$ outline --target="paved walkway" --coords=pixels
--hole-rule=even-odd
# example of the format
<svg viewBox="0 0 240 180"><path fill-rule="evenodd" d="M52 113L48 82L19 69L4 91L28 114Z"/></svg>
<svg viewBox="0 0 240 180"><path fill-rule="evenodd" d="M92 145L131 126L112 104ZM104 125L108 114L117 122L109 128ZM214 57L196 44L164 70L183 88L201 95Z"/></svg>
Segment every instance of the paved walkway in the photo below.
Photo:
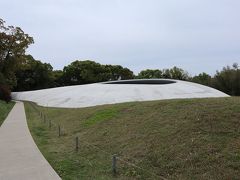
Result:
<svg viewBox="0 0 240 180"><path fill-rule="evenodd" d="M17 102L16 104L0 128L0 180L60 180L60 178L57 174L45 159L37 147L33 140L28 128L24 108L23 102Z"/></svg>

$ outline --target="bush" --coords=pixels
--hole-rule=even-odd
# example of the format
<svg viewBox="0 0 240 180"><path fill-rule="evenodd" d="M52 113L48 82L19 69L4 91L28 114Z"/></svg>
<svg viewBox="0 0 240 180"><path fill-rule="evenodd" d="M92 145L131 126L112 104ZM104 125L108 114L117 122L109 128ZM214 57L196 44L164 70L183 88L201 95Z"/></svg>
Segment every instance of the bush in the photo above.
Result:
<svg viewBox="0 0 240 180"><path fill-rule="evenodd" d="M0 99L3 100L8 103L9 102L10 102L12 98L11 97L11 91L9 87L5 85L0 85Z"/></svg>
<svg viewBox="0 0 240 180"><path fill-rule="evenodd" d="M223 70L219 72L217 72L214 78L213 85L213 87L230 95L235 96L240 96L240 70L238 64L234 63L232 67L228 66L223 68Z"/></svg>

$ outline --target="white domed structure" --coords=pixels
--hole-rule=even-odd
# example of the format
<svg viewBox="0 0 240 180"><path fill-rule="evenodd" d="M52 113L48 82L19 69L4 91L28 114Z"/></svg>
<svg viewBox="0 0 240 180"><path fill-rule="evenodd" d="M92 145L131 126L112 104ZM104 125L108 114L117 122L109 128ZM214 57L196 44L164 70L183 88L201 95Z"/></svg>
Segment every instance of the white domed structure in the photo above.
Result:
<svg viewBox="0 0 240 180"><path fill-rule="evenodd" d="M80 107L87 107L106 104L111 104L127 102L159 100L168 99L193 98L200 98L223 97L229 97L228 95L222 92L212 88L198 84L190 82L176 80L164 79L148 79L143 80L132 80L112 81L108 82L83 85L70 86L47 89L32 91L18 92L12 93L13 99L18 100L33 101L42 106L57 107L75 108Z"/></svg>

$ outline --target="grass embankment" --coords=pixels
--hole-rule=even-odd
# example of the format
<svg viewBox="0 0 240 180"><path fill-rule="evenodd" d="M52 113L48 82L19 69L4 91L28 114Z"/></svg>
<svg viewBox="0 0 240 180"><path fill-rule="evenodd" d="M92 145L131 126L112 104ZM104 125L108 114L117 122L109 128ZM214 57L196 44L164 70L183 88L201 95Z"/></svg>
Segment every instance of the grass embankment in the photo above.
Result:
<svg viewBox="0 0 240 180"><path fill-rule="evenodd" d="M128 103L113 105L108 105L88 108L76 109L48 108L38 107L42 112L46 114L47 120L45 124L40 118L38 114L29 103L25 104L28 119L28 123L32 134L41 151L60 176L64 179L112 179L111 168L111 154L117 154L120 159L117 161L118 171L118 175L114 178L125 179L160 179L164 177L168 179L238 179L240 176L240 98L234 97L232 98L204 99L172 100L147 102ZM49 128L48 123L49 119L64 128L65 135L58 137L57 126ZM76 135L79 137L79 150L77 153L74 148Z"/></svg>
<svg viewBox="0 0 240 180"><path fill-rule="evenodd" d="M10 112L13 107L15 103L13 102L6 103L6 102L0 100L0 127L7 116L9 112Z"/></svg>

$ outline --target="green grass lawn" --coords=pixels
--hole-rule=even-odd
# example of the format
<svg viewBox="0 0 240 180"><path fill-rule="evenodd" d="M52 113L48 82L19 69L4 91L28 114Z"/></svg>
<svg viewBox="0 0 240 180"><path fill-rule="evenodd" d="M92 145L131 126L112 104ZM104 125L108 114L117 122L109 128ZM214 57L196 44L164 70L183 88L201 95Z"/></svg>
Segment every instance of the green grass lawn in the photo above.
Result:
<svg viewBox="0 0 240 180"><path fill-rule="evenodd" d="M192 99L155 101L149 102L136 102L77 109L51 108L36 107L46 115L46 122L42 119L30 103L25 103L29 127L35 141L43 154L57 172L64 180L83 179L161 179L162 177L168 179L239 179L240 175L240 98L236 97L230 98ZM117 154L117 174L114 178L111 172L112 155ZM75 151L75 138L79 136L79 152ZM62 136L58 137L58 123L63 131ZM51 120L52 126L49 128L49 120Z"/></svg>
<svg viewBox="0 0 240 180"><path fill-rule="evenodd" d="M7 116L8 114L11 110L15 103L13 102L6 103L6 102L0 100L0 127Z"/></svg>

